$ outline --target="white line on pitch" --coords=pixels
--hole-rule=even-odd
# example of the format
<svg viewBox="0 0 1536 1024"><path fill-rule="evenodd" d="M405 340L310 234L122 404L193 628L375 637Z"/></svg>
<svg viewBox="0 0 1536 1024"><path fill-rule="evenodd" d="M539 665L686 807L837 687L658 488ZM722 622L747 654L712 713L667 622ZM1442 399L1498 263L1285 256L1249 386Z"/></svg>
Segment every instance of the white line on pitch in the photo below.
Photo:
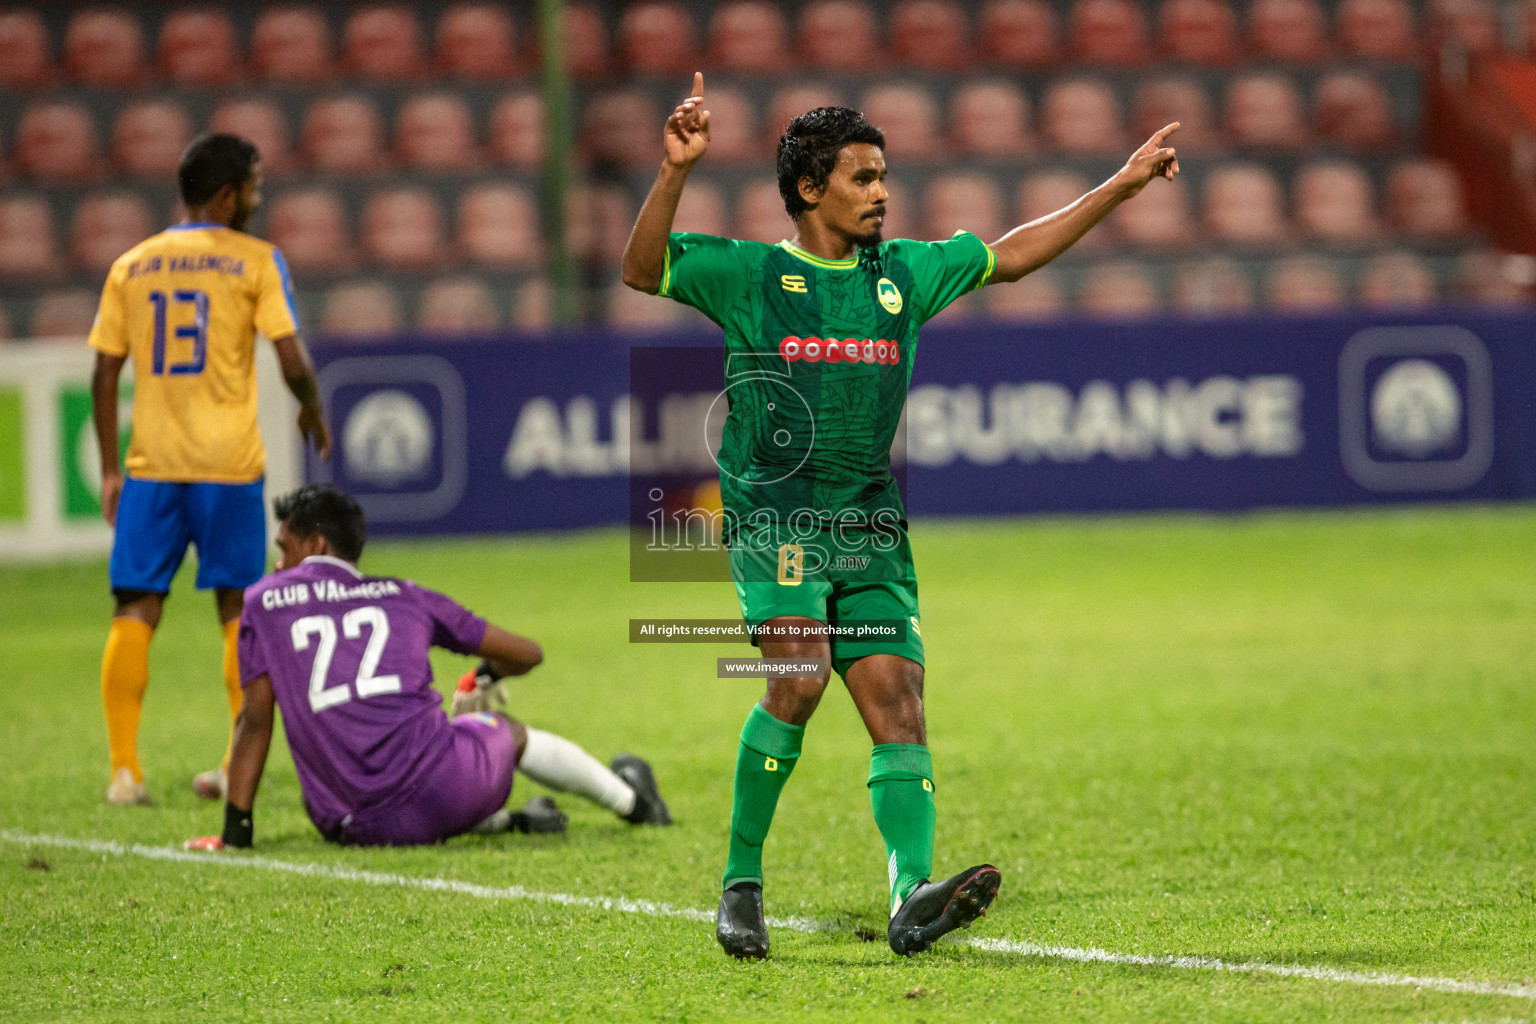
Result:
<svg viewBox="0 0 1536 1024"><path fill-rule="evenodd" d="M492 900L520 900L702 922L715 919L710 911L624 897L592 897L532 890L519 886L495 887L454 880L369 871L338 865L286 862L251 855L194 853L175 848L24 833L16 830L2 830L0 841L20 845L32 845L221 867L236 867L375 885L451 893ZM1123 954L1095 948L1061 947L1007 939L961 938L958 943L982 950L1039 958L1088 963L1261 974L1367 986L1403 987L1457 994L1486 995L1536 1000L1536 985L1476 981L1349 970L1319 966L1227 961L1209 957ZM840 925L797 917L769 917L768 923L777 928L805 932L844 930Z"/></svg>

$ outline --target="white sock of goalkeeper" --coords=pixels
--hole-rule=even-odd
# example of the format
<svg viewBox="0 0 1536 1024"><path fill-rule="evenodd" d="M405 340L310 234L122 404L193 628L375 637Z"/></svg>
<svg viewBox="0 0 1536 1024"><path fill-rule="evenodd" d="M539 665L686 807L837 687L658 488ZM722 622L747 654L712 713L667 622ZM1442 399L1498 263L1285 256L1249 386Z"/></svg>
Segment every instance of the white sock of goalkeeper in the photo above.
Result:
<svg viewBox="0 0 1536 1024"><path fill-rule="evenodd" d="M553 790L581 795L622 816L633 811L636 797L630 786L580 747L568 740L548 732L527 727L527 743L517 768L535 782Z"/></svg>

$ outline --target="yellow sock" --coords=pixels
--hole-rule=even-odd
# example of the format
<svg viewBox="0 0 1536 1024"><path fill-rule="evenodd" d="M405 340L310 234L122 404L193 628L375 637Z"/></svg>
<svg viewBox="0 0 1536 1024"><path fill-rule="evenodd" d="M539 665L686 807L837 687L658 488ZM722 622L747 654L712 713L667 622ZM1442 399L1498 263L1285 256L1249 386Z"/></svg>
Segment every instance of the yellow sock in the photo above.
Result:
<svg viewBox="0 0 1536 1024"><path fill-rule="evenodd" d="M103 702L107 726L112 774L114 778L120 768L128 767L136 782L142 781L142 771L138 760L136 743L143 700L148 680L148 650L154 629L140 619L125 617L113 617L103 657L101 682Z"/></svg>
<svg viewBox="0 0 1536 1024"><path fill-rule="evenodd" d="M223 624L224 645L223 649L222 672L230 708L230 738L221 766L227 775L231 759L234 725L243 704L243 693L240 683L237 643L239 624L239 620L235 619Z"/></svg>

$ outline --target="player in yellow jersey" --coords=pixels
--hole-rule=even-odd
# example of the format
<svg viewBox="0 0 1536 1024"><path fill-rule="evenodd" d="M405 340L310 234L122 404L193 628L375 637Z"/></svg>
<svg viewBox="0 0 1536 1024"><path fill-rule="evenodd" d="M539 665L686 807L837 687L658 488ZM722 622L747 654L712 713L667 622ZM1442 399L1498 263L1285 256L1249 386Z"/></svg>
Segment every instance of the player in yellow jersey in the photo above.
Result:
<svg viewBox="0 0 1536 1024"><path fill-rule="evenodd" d="M148 675L148 647L172 581L191 542L198 548L197 588L214 590L224 637L223 671L232 724L242 705L235 641L244 588L261 577L265 569L264 452L256 421L255 340L258 331L271 340L288 386L299 402L298 429L327 458L330 445L311 359L301 339L287 265L278 248L243 232L260 203L262 179L257 148L242 138L214 133L193 141L181 160L177 175L187 218L120 256L109 272L88 344L97 351L92 387L95 427L102 460L102 503L105 519L116 528L109 573L116 606L103 658L102 689L111 758L110 803L128 805L149 803L137 754L137 732ZM132 359L134 390L131 436L124 467L119 467L118 390L122 367ZM201 796L222 798L228 766L228 751L221 768L199 774L193 783Z"/></svg>

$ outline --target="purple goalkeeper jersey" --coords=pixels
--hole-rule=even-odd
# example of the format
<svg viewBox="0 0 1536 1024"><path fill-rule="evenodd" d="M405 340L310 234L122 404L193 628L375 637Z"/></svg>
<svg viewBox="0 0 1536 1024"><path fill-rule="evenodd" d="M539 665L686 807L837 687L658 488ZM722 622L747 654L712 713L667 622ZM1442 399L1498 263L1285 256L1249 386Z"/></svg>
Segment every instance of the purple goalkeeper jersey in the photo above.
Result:
<svg viewBox="0 0 1536 1024"><path fill-rule="evenodd" d="M488 624L446 596L402 579L365 576L346 561L315 555L294 568L270 574L246 590L238 640L242 686L263 675L269 676L311 819L323 831L334 829L353 813L409 794L449 746L451 728L433 684L428 649L434 645L462 654L474 653L482 641Z"/></svg>

